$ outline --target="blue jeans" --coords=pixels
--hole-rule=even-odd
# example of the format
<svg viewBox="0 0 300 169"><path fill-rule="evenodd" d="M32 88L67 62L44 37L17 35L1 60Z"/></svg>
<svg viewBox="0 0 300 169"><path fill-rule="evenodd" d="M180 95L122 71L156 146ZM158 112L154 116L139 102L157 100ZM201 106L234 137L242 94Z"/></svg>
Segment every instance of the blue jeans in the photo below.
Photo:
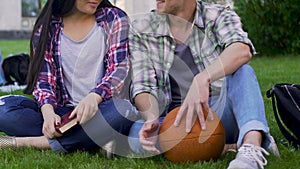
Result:
<svg viewBox="0 0 300 169"><path fill-rule="evenodd" d="M83 125L77 125L68 131L62 136L55 139L49 139L50 148L58 152L73 152L79 150L90 150L101 146L114 139L122 138L125 142L132 124L137 118L137 113L135 108L128 101L120 99L111 99L100 104L99 105L99 110L93 118ZM37 105L33 100L23 96L9 95L0 98L0 130L8 135L20 137L43 136L42 130L43 122L43 117ZM55 112L61 116L74 108L71 107L56 107Z"/></svg>
<svg viewBox="0 0 300 169"><path fill-rule="evenodd" d="M212 109L216 112L221 119L226 131L226 143L228 144L237 143L237 146L240 147L242 143L243 139L247 132L254 130L260 131L264 133L262 147L269 148L270 144L275 141L270 134L265 114L264 104L259 85L254 71L249 65L246 64L241 67L233 74L226 77L223 83L220 96L217 97L215 96L210 97L210 105ZM139 120L132 125L129 135L128 139L130 148L137 154L144 154L146 153L141 146L138 137L138 133L142 126L144 121L143 120ZM163 118L160 118L160 122L162 122Z"/></svg>

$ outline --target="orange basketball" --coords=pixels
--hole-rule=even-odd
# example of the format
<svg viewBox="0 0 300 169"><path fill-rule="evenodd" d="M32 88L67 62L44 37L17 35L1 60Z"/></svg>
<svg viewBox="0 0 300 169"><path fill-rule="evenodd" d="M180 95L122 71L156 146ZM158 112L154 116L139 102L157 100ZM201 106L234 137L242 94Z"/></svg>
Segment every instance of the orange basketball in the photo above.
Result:
<svg viewBox="0 0 300 169"><path fill-rule="evenodd" d="M159 134L159 140L161 149L164 154L166 158L173 162L179 163L184 162L191 162L206 161L219 158L223 150L225 143L225 130L223 125L215 112L213 112L214 120L206 120L207 129L203 131L202 130L199 122L198 117L194 117L194 124L192 128L190 133L185 133L186 123L185 117L181 119L180 126L176 127L173 125L176 118L177 113L181 107L177 107L167 114L161 126ZM204 111L205 118L207 117L207 113L208 112Z"/></svg>

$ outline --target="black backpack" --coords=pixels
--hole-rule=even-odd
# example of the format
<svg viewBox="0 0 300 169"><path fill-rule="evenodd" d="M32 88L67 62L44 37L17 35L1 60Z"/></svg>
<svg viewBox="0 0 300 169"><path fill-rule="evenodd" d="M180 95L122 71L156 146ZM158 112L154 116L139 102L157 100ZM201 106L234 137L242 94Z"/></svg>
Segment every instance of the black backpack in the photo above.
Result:
<svg viewBox="0 0 300 169"><path fill-rule="evenodd" d="M17 81L18 85L25 85L26 83L26 79L28 71L30 59L29 61L29 55L25 53L21 53L19 54L13 55L6 57L3 61L2 66L3 72L6 82L5 86L6 85L13 84Z"/></svg>
<svg viewBox="0 0 300 169"><path fill-rule="evenodd" d="M272 98L272 101L273 109L276 121L282 133L289 143L296 148L299 148L300 144L300 85L295 84L281 83L279 84L275 84L271 89L267 91L267 97Z"/></svg>

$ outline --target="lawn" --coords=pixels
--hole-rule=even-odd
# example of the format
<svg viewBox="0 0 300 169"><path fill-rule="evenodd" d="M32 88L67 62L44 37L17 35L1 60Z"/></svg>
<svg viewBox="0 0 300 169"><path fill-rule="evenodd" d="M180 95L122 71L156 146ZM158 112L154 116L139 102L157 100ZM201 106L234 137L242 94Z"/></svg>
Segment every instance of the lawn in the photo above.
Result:
<svg viewBox="0 0 300 169"><path fill-rule="evenodd" d="M146 168L154 169L159 168L180 168L184 169L188 168L215 169L222 169L226 168L229 162L234 158L234 154L229 154L222 156L219 160L199 163L174 164L163 158L163 156L159 156L143 159L121 157L117 157L113 159L107 159L98 153L77 152L70 154L59 154L55 153L51 150L39 150L32 148L26 148L19 150L12 149L4 150L0 150L0 168L11 169L59 169L75 169L116 168L129 168L133 169ZM291 169L300 168L300 152L288 146L276 123L274 116L270 99L266 97L265 92L276 83L284 82L293 83L300 83L300 69L299 71L300 56L290 55L284 56L258 56L254 57L250 64L252 65L256 72L261 88L265 103L267 117L269 124L271 133L277 142L281 155L280 159L271 155L267 157L268 161L267 169ZM27 40L19 41L0 41L0 48L4 57L12 53L29 52L29 43ZM20 90L11 94L21 94ZM5 94L9 93L0 93L0 96Z"/></svg>

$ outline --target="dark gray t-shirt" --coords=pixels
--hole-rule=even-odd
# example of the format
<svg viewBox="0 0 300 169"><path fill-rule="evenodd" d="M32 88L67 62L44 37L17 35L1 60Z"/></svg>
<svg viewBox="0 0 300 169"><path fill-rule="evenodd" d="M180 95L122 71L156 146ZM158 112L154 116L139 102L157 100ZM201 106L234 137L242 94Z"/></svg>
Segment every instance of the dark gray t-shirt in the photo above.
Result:
<svg viewBox="0 0 300 169"><path fill-rule="evenodd" d="M176 44L175 54L173 64L170 69L169 73L171 88L172 101L168 111L170 111L174 108L181 105L183 100L184 100L195 75L199 73L199 72L193 58L190 48L185 44L178 44L177 46Z"/></svg>

